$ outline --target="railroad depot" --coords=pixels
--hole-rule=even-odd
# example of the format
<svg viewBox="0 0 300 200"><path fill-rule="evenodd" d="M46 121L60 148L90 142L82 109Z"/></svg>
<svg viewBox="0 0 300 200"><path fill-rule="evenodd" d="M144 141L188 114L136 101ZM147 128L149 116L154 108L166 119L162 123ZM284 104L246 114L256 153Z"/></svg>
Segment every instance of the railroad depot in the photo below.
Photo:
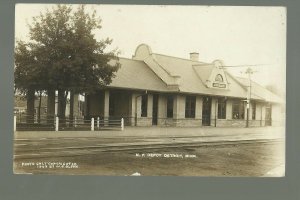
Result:
<svg viewBox="0 0 300 200"><path fill-rule="evenodd" d="M186 59L153 53L150 47L146 44L142 44L137 47L132 59L124 58L119 58L121 67L117 72L110 85L101 90L96 93L85 96L85 103L84 112L85 118L117 119L124 118L125 125L132 126L168 126L189 127L212 126L223 127L230 126L245 127L248 121L249 126L259 126L282 125L284 117L283 105L284 101L279 97L260 85L246 78L233 77L223 66L222 61L217 60L211 63L206 63L199 61L199 53L190 53L190 59Z"/></svg>

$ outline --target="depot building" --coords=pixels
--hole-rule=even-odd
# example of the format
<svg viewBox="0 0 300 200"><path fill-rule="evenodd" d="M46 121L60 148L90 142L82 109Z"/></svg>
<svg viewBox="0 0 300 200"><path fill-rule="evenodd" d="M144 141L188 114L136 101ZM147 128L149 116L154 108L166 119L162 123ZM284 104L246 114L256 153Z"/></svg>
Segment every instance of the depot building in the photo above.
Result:
<svg viewBox="0 0 300 200"><path fill-rule="evenodd" d="M282 106L283 100L257 83L251 81L251 88L249 79L235 77L225 70L222 62L218 60L211 63L206 63L199 61L199 53L190 53L190 59L186 59L153 53L150 47L146 44L142 44L137 47L132 59L124 58L119 59L121 66L111 84L95 93L86 95L85 100L85 118L117 119L124 118L125 125L134 126L167 126L192 127L210 126L223 127L230 126L245 127L247 119L247 106L249 111L248 112L249 126L261 126L280 125L283 123L282 116L283 111ZM247 99L251 102L247 105Z"/></svg>

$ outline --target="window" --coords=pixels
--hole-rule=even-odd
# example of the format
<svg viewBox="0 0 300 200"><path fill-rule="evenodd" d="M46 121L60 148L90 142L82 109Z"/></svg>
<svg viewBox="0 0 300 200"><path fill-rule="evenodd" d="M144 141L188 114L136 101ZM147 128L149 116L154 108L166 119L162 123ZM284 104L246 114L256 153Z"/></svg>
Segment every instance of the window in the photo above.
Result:
<svg viewBox="0 0 300 200"><path fill-rule="evenodd" d="M167 118L173 118L173 96L168 96L167 99Z"/></svg>
<svg viewBox="0 0 300 200"><path fill-rule="evenodd" d="M254 102L251 103L252 111L252 120L255 120L256 118L256 103Z"/></svg>
<svg viewBox="0 0 300 200"><path fill-rule="evenodd" d="M219 98L218 101L218 119L226 119L226 98Z"/></svg>
<svg viewBox="0 0 300 200"><path fill-rule="evenodd" d="M219 82L223 82L223 78L222 75L218 74L217 74L215 78L215 81Z"/></svg>
<svg viewBox="0 0 300 200"><path fill-rule="evenodd" d="M147 117L147 107L148 99L148 95L142 95L141 108L141 117Z"/></svg>
<svg viewBox="0 0 300 200"><path fill-rule="evenodd" d="M237 100L233 102L232 107L232 118L235 119L244 119L244 101L238 100Z"/></svg>
<svg viewBox="0 0 300 200"><path fill-rule="evenodd" d="M188 96L186 97L185 112L185 118L195 118L195 109L196 97L194 96Z"/></svg>

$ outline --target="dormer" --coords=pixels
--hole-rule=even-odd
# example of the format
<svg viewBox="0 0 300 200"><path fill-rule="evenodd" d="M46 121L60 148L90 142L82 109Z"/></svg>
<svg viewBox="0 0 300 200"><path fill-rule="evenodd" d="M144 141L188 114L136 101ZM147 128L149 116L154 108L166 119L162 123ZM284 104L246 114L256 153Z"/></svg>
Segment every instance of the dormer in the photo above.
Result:
<svg viewBox="0 0 300 200"><path fill-rule="evenodd" d="M142 61L144 60L152 54L152 50L151 50L150 46L149 46L146 44L140 44L136 49L135 53L132 57L132 59L136 60L140 60Z"/></svg>
<svg viewBox="0 0 300 200"><path fill-rule="evenodd" d="M216 60L212 62L213 66L214 66L211 72L211 73L206 81L206 86L210 88L221 89L228 89L228 83L226 75L224 71L223 64L223 62L219 60Z"/></svg>

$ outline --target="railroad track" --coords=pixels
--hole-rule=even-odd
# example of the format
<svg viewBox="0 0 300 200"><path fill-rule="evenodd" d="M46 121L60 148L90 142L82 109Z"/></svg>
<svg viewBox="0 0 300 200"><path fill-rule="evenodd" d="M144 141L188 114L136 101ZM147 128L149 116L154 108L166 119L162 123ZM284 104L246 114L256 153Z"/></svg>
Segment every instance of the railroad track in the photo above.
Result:
<svg viewBox="0 0 300 200"><path fill-rule="evenodd" d="M200 141L194 142L177 142L157 143L153 143L147 142L140 144L125 143L119 144L109 144L91 145L75 146L53 147L40 147L36 150L33 146L23 145L15 147L14 159L41 158L54 157L61 157L78 156L90 154L105 153L109 152L112 153L114 152L135 151L143 150L144 151L171 148L188 148L210 146L238 145L242 145L256 143L264 144L273 143L281 143L284 141L281 139L252 139L248 140L216 141L206 142Z"/></svg>

